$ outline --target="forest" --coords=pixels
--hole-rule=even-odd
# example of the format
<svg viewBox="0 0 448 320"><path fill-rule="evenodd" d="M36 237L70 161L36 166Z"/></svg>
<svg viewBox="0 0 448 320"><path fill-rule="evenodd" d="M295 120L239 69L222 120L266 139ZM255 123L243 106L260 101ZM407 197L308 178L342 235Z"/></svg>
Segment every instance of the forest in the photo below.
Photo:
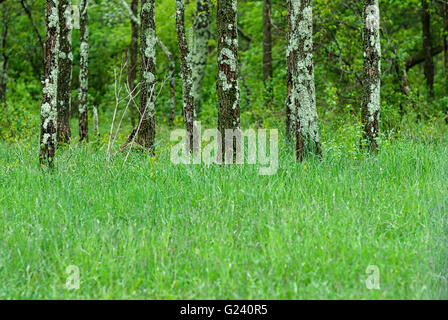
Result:
<svg viewBox="0 0 448 320"><path fill-rule="evenodd" d="M448 289L448 9L448 0L0 0L0 277L0 299L448 299Z"/></svg>

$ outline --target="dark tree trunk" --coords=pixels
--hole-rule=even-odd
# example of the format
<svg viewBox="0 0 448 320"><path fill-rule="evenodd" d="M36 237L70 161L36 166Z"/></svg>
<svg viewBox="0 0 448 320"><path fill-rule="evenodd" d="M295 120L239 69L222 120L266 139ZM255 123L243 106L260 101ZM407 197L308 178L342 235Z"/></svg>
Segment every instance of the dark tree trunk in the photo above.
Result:
<svg viewBox="0 0 448 320"><path fill-rule="evenodd" d="M287 71L286 76L287 88L286 111L286 137L288 142L292 142L294 136L295 128L295 122L296 112L292 100L293 80L292 71L294 68L294 54L290 53L289 55L287 52ZM287 2L287 7L288 15L287 13L288 27L288 31L286 35L287 51L288 47L293 40L292 36L295 31L293 29L293 25L292 14L292 2L289 0Z"/></svg>
<svg viewBox="0 0 448 320"><path fill-rule="evenodd" d="M8 29L8 20L6 12L5 4L3 4L2 7L1 33L0 36L0 47L1 45L0 52L0 104L3 110L6 115L6 97L8 77L7 75L8 63L7 43Z"/></svg>
<svg viewBox="0 0 448 320"><path fill-rule="evenodd" d="M151 150L154 146L155 136L155 96L156 72L155 49L157 42L155 20L155 0L142 0L141 17L140 49L141 63L141 72L140 79L141 83L140 102L140 121L141 125L138 133L137 142L147 150Z"/></svg>
<svg viewBox="0 0 448 320"><path fill-rule="evenodd" d="M196 108L196 112L199 113L201 107L202 91L202 85L206 69L208 54L208 44L210 37L210 9L211 5L210 0L197 0L197 5L194 19L193 30L193 43L190 44L191 48L190 60L192 73L192 93L194 100L194 104Z"/></svg>
<svg viewBox="0 0 448 320"><path fill-rule="evenodd" d="M425 60L424 71L425 75L430 99L434 99L434 64L432 55L432 51L433 43L432 45L431 23L431 19L429 9L430 11L428 0L422 0L422 16L423 38L423 47L425 56Z"/></svg>
<svg viewBox="0 0 448 320"><path fill-rule="evenodd" d="M71 96L72 68L73 55L72 54L72 28L71 24L72 10L72 0L59 0L58 8L60 25L59 44L60 46L58 60L59 66L58 89L58 108L58 120L57 139L58 143L69 143L71 135L70 124Z"/></svg>
<svg viewBox="0 0 448 320"><path fill-rule="evenodd" d="M268 108L272 108L273 98L273 86L272 79L273 75L272 58L272 52L271 13L271 0L264 0L263 9L263 75L265 94L264 92L266 105Z"/></svg>
<svg viewBox="0 0 448 320"><path fill-rule="evenodd" d="M176 0L176 26L178 43L181 63L182 82L183 92L183 110L188 138L189 145L187 146L189 151L192 151L193 145L193 138L194 116L195 111L194 104L194 99L192 93L192 86L193 82L192 77L192 72L190 64L188 60L188 45L186 39L185 23L184 19L185 13L185 5L184 0Z"/></svg>
<svg viewBox="0 0 448 320"><path fill-rule="evenodd" d="M444 31L444 35L443 39L444 47L444 66L445 86L445 91L448 96L448 3L446 0L443 4L443 11ZM448 117L447 120L448 122Z"/></svg>
<svg viewBox="0 0 448 320"><path fill-rule="evenodd" d="M296 147L296 156L298 161L302 161L306 153L321 154L319 141L318 122L318 117L316 105L314 74L313 49L313 9L311 0L303 0L298 4L291 0L288 0L287 6L289 27L288 30L287 59L288 67L288 96L287 101L289 105L289 121L294 121L295 131L290 131L289 134L295 133ZM294 114L294 118L290 116Z"/></svg>
<svg viewBox="0 0 448 320"><path fill-rule="evenodd" d="M158 39L158 44L162 49L166 55L169 61L169 67L170 89L170 106L169 125L172 126L174 121L175 113L175 60L173 55L163 43L163 42Z"/></svg>
<svg viewBox="0 0 448 320"><path fill-rule="evenodd" d="M81 0L80 11L80 29L81 37L80 60L80 75L79 110L79 129L80 141L88 142L88 69L89 47L89 40L88 17L88 0Z"/></svg>
<svg viewBox="0 0 448 320"><path fill-rule="evenodd" d="M381 86L381 56L380 33L380 14L378 0L363 0L363 11L364 25L363 29L364 63L363 86L362 113L362 120L364 128L364 138L367 142L369 150L376 151L378 147L377 141L379 128L380 98Z"/></svg>
<svg viewBox="0 0 448 320"><path fill-rule="evenodd" d="M135 88L137 76L138 50L138 45L139 27L138 23L135 19L138 15L138 6L139 0L132 0L131 6L131 10L133 15L130 20L131 20L131 38L130 55L130 59L128 71L128 83L131 93ZM132 102L130 105L130 114L132 127L135 127L135 118L134 105Z"/></svg>
<svg viewBox="0 0 448 320"><path fill-rule="evenodd" d="M57 136L57 101L58 65L58 57L59 45L58 41L59 23L57 1L53 0L46 0L46 26L45 65L45 72L43 84L43 90L41 110L41 123L40 146L40 163L53 168L53 161L55 153Z"/></svg>
<svg viewBox="0 0 448 320"><path fill-rule="evenodd" d="M223 158L224 160L225 150L230 149L229 145L227 149L225 142L225 130L231 130L238 129L240 125L240 112L239 108L240 92L238 80L238 40L237 17L237 0L218 0L217 5L218 53L218 75L217 82L218 104L218 128L222 136L221 147ZM233 149L236 153L236 144L233 144Z"/></svg>

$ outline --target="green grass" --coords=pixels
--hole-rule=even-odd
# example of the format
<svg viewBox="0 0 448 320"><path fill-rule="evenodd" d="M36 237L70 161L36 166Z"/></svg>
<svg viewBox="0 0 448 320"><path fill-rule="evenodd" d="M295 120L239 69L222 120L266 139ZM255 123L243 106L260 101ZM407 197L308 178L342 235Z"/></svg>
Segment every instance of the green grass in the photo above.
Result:
<svg viewBox="0 0 448 320"><path fill-rule="evenodd" d="M108 167L104 147L93 143L87 147L73 145L57 153L55 172L42 172L37 164L37 149L22 144L0 146L0 298L62 298L227 299L389 299L448 298L447 272L448 152L447 143L398 139L384 145L376 157L350 155L326 144L324 160L310 159L299 165L282 149L278 173L273 176L259 176L256 166L213 167L172 165L164 148L156 158L133 153L122 171L123 154L116 154ZM80 268L81 285L79 290L66 290L65 283L69 264ZM380 271L380 290L367 290L365 283L368 265L377 265Z"/></svg>

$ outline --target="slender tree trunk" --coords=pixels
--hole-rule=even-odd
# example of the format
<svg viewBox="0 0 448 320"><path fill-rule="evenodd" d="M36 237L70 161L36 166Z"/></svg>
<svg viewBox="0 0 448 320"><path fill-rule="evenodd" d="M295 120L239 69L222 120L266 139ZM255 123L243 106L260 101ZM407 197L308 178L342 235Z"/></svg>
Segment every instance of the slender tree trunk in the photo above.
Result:
<svg viewBox="0 0 448 320"><path fill-rule="evenodd" d="M88 0L81 0L80 7L80 25L81 37L80 60L80 75L79 77L80 81L79 104L79 129L80 141L84 141L88 142L88 69L89 47L89 37L88 14Z"/></svg>
<svg viewBox="0 0 448 320"><path fill-rule="evenodd" d="M173 55L163 43L159 38L157 42L161 49L163 50L169 61L169 67L170 89L170 109L169 122L170 126L172 126L174 121L175 113L175 60Z"/></svg>
<svg viewBox="0 0 448 320"><path fill-rule="evenodd" d="M290 114L295 114L295 118L290 118L290 121L295 121L296 154L297 160L302 161L306 153L312 153L320 155L320 151L318 127L318 117L316 105L314 74L313 51L313 9L311 0L304 0L299 2L288 0L287 5L290 25L288 38L287 53L289 81L290 90L288 98L289 110L293 110Z"/></svg>
<svg viewBox="0 0 448 320"><path fill-rule="evenodd" d="M290 52L289 46L294 42L296 38L294 36L296 25L296 17L293 18L294 11L293 10L293 2L289 0L287 2L287 9L288 31L286 35L287 51L286 55L287 65L287 71L286 75L287 85L286 113L286 133L287 141L292 142L293 140L295 130L296 118L296 112L294 102L292 101L293 85L293 77L292 72L295 67L295 50Z"/></svg>
<svg viewBox="0 0 448 320"><path fill-rule="evenodd" d="M218 0L217 5L218 52L218 75L217 82L218 104L218 128L222 137L221 143L223 159L224 159L225 151L228 148L225 143L225 131L231 129L238 129L240 125L240 112L239 108L240 98L240 91L238 79L238 40L237 17L237 0ZM233 144L234 152L237 145Z"/></svg>
<svg viewBox="0 0 448 320"><path fill-rule="evenodd" d="M142 0L141 17L141 36L140 40L141 70L140 80L142 85L140 95L140 118L141 126L138 133L137 142L148 150L154 148L155 134L155 95L154 91L156 82L156 64L155 49L157 42L155 20L155 0Z"/></svg>
<svg viewBox="0 0 448 320"><path fill-rule="evenodd" d="M1 45L0 52L0 104L6 116L6 97L8 77L7 75L8 63L7 45L8 27L8 21L6 10L6 4L2 4L2 18L1 22L0 45Z"/></svg>
<svg viewBox="0 0 448 320"><path fill-rule="evenodd" d="M443 38L444 48L444 66L445 86L445 91L448 96L448 3L446 0L443 4L443 12L444 34ZM448 122L448 117L447 120Z"/></svg>
<svg viewBox="0 0 448 320"><path fill-rule="evenodd" d="M58 35L59 29L58 0L46 0L46 26L45 65L45 73L43 83L43 90L41 110L41 124L40 147L40 163L53 168L53 161L55 153L57 137L57 102L58 66L58 57L59 46Z"/></svg>
<svg viewBox="0 0 448 320"><path fill-rule="evenodd" d="M378 0L364 0L363 5L363 11L364 25L363 29L364 63L363 86L362 113L362 120L364 128L364 137L368 144L369 150L376 151L378 147L377 141L379 129L380 98L381 88L381 55L380 32L380 14Z"/></svg>
<svg viewBox="0 0 448 320"><path fill-rule="evenodd" d="M195 109L194 106L194 99L192 89L193 80L191 66L188 58L189 52L186 36L185 23L184 19L185 15L185 5L184 0L176 0L176 26L181 65L183 95L183 107L185 122L189 144L188 149L192 152L193 144L193 133Z"/></svg>
<svg viewBox="0 0 448 320"><path fill-rule="evenodd" d="M60 26L60 31L59 38L60 46L58 60L59 66L58 89L58 108L58 122L57 139L58 143L69 143L71 135L70 124L71 94L72 70L72 63L73 59L72 48L72 28L71 24L72 10L72 0L59 0L59 9L58 7Z"/></svg>
<svg viewBox="0 0 448 320"><path fill-rule="evenodd" d="M265 93L264 92L266 105L268 108L272 108L273 98L273 86L272 79L273 75L272 58L272 52L271 15L271 0L264 0L263 9L263 77Z"/></svg>
<svg viewBox="0 0 448 320"><path fill-rule="evenodd" d="M194 19L193 32L193 43L190 44L191 48L190 60L192 73L192 93L194 100L194 104L196 108L196 112L199 113L201 107L202 91L202 85L206 69L208 54L208 44L210 37L210 9L211 5L210 0L197 0L197 5Z"/></svg>
<svg viewBox="0 0 448 320"><path fill-rule="evenodd" d="M128 71L128 83L131 93L134 89L136 84L137 75L138 51L138 43L139 29L138 20L134 19L134 17L138 16L138 8L139 0L132 0L131 9L133 16L131 16L131 36L130 57L130 61ZM132 127L135 127L135 118L134 105L132 102L130 105L130 114Z"/></svg>
<svg viewBox="0 0 448 320"><path fill-rule="evenodd" d="M434 99L434 64L432 55L432 51L433 43L432 45L431 22L430 11L428 0L422 0L422 15L423 37L423 47L425 55L425 60L424 71L425 75L430 99Z"/></svg>

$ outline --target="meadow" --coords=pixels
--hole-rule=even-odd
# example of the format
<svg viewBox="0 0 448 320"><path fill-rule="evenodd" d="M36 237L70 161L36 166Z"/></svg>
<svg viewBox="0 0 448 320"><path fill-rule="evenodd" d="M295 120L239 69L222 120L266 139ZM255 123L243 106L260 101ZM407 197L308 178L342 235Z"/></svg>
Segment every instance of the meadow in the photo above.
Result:
<svg viewBox="0 0 448 320"><path fill-rule="evenodd" d="M448 298L447 274L448 206L448 134L422 135L415 132L382 141L379 153L375 155L359 152L355 143L351 148L324 136L323 159L309 157L302 163L297 163L281 138L278 173L272 176L261 176L254 165L229 166L173 165L169 159L169 145L159 137L156 157L133 151L123 168L125 153L114 153L110 163L106 162L106 137L87 145L74 143L58 150L54 170L42 170L38 163L38 142L0 143L0 299L353 299L413 299ZM77 266L80 274L80 289L69 290L66 286L68 266ZM369 265L378 268L380 288L369 290L366 285Z"/></svg>

